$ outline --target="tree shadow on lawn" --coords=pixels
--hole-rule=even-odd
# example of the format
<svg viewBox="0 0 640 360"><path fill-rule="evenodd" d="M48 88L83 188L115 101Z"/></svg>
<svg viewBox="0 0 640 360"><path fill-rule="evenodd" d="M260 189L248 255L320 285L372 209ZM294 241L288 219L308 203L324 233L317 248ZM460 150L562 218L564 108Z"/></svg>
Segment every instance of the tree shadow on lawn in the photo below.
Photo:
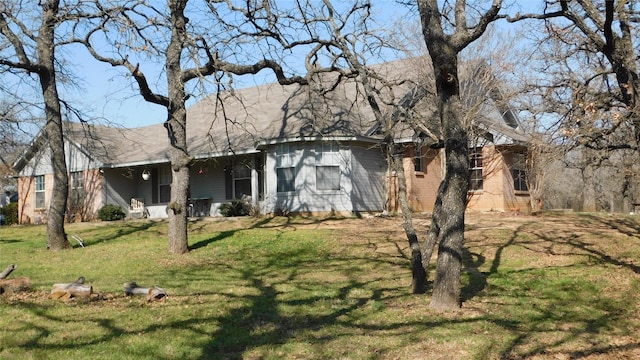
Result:
<svg viewBox="0 0 640 360"><path fill-rule="evenodd" d="M160 225L161 221L148 221L144 222L125 222L124 225L118 224L119 228L109 236L97 238L96 237L104 233L104 227L93 228L85 231L78 231L77 233L73 233L73 229L67 229L67 235L70 242L74 243L73 235L79 235L84 241L85 247L111 241L117 240L126 236L141 232L145 232L154 227Z"/></svg>
<svg viewBox="0 0 640 360"><path fill-rule="evenodd" d="M492 321L515 335L501 355L502 358L526 358L538 356L568 356L574 358L609 354L617 357L621 352L624 357L640 348L640 342L626 340L627 344L613 345L599 338L609 335L609 341L633 327L638 317L629 313L634 307L610 294L596 290L590 293L587 286L592 286L588 280L575 283L568 272L566 280L562 280L563 269L571 270L576 264L552 265L537 264L529 268L517 270L500 270L504 252L508 247L517 246L530 252L531 261L535 263L539 257L573 256L579 264L581 257L587 256L603 263L623 268L638 273L638 266L616 258L597 248L597 244L586 240L566 228L571 219L560 219L564 224L548 229L534 221L523 223L515 229L505 241L496 245L496 241L484 229L465 245L463 260L464 267L469 277L469 282L462 290L462 302L468 301L477 296L487 287L489 279L500 272L500 278L514 277L510 284L516 284L516 288L500 288L498 281L492 285L492 293L500 292L500 297L511 300L498 304L502 310ZM638 237L628 229L637 229L638 225L632 221L597 217L586 224L577 219L574 225L593 236L589 226L598 232L598 225L607 227L609 237L612 232ZM495 250L490 269L483 272L478 270L487 260L481 249L475 253L467 248L484 247L488 242ZM555 267L560 277L548 282L539 278L538 272ZM509 306L515 306L513 313L529 313L529 315L518 315L528 321L512 322L509 315ZM529 288L528 281L543 282L549 286ZM593 296L588 299L580 298L583 293L589 293ZM633 331L627 335L635 338ZM489 300L492 294L484 294ZM568 345L577 343L589 345Z"/></svg>
<svg viewBox="0 0 640 360"><path fill-rule="evenodd" d="M570 294L582 291L568 284L564 295L559 291L543 292L539 298L528 297L526 288L502 289L494 283L487 298L497 301L492 308L498 312L464 317L430 316L424 302L426 319L401 318L370 324L359 311L375 302L384 304L406 297L414 297L405 285L381 286L377 277L363 278L357 268L359 262L381 266L366 269L374 274L389 269L390 263L397 267L398 256L390 254L366 258L346 255L301 259L299 253L281 252L258 263L242 264L214 264L237 275L249 289L243 293L218 292L222 303L235 304L226 311L209 315L189 315L174 317L140 328L132 329L96 312L81 320L96 324L104 330L102 335L70 343L54 344L39 335L20 346L25 349L64 350L79 350L88 346L116 340L122 336L152 336L156 331L175 330L176 336L203 337L209 339L204 343L193 341L201 350L200 359L238 359L254 355L251 351L272 351L277 348L294 349L283 344L308 343L309 353L303 354L284 353L283 357L299 355L314 358L327 357L324 346L339 338L364 334L381 337L390 332L416 333L410 336L426 336L431 331L457 323L481 323L480 329L494 329L505 333L504 345L488 344L485 351L493 356L497 350L504 359L515 358L566 356L573 358L632 352L640 348L638 340L615 344L607 343L630 325L626 317L632 317L625 305L595 294L591 299L574 299ZM465 267L477 269L489 260L492 266L469 283L462 292L467 301L485 290L491 275L536 277L530 268L506 273L500 272L505 250L511 246L521 246L546 253L552 252L549 242L557 241L566 245L566 238L526 238L520 234L535 232L527 228L538 226L533 222L522 225L500 244L493 241L488 246L496 252L492 259L481 251L467 251L464 257ZM329 261L344 267L342 285L334 286L332 294L317 294L312 290L321 288L326 281L321 275L308 279L302 277L333 265ZM39 334L48 334L50 330L39 325L38 317L66 324L70 319L52 316L46 309L36 306L29 309L36 317L26 320ZM147 349L128 346L122 350L123 356L148 356ZM394 351L390 342L379 344L377 357ZM304 288L303 295L289 296L284 287ZM368 294L354 297L349 295L359 289L368 289ZM217 324L213 330L202 328L204 323ZM204 269L215 275L216 270L207 263ZM484 246L476 240L470 240L472 247ZM327 301L330 306L321 308L317 305ZM156 359L170 358L157 353ZM514 316L510 311L527 314ZM338 330L323 330L333 326ZM407 268L404 275L411 276Z"/></svg>
<svg viewBox="0 0 640 360"><path fill-rule="evenodd" d="M212 243L223 240L232 236L239 231L250 229L259 228L270 221L270 218L265 217L247 227L229 230L220 231L217 235L197 242L189 246L189 250L196 250L207 246ZM197 229L193 228L189 230L193 232L198 231ZM204 229L203 225L200 229Z"/></svg>
<svg viewBox="0 0 640 360"><path fill-rule="evenodd" d="M496 247L496 248L489 271L482 272L478 270L486 261L486 257L479 253L472 253L469 249L469 245L479 241L482 242L490 240L488 235L486 235L486 229L480 231L480 240L476 240L467 244L463 248L463 270L467 272L469 279L468 283L461 291L461 303L472 299L485 289L487 285L487 279L492 275L497 273L502 261L503 253L508 247L515 245L520 233L526 228L527 224L522 224L514 230L507 240Z"/></svg>
<svg viewBox="0 0 640 360"><path fill-rule="evenodd" d="M222 231L218 233L218 234L214 236L197 242L192 245L189 246L189 250L191 251L199 249L203 247L205 247L212 243L223 240L232 236L239 230L228 230L226 231Z"/></svg>
<svg viewBox="0 0 640 360"><path fill-rule="evenodd" d="M231 237L239 231L251 229L295 229L296 225L301 225L320 224L327 221L331 221L342 220L339 218L328 218L324 219L308 218L310 219L303 218L279 217L280 218L268 217L262 217L248 226L240 228L229 230L220 231L217 235L211 237L197 242L189 246L189 250L196 250L207 246L212 243ZM198 231L198 228L192 228L191 231L194 232ZM199 229L204 229L205 225L201 225Z"/></svg>
<svg viewBox="0 0 640 360"><path fill-rule="evenodd" d="M307 283L307 287L296 282L297 277L317 271L327 266L320 260L312 260L290 263L288 267L289 275L276 281L272 280L284 272L281 262L288 258L294 258L299 255L282 254L278 258L270 260L266 266L258 268L267 269L265 272L253 267L233 270L239 272L244 280L250 283L251 288L257 290L255 294L242 296L238 301L246 304L231 310L225 315L217 319L219 327L204 348L200 359L243 359L251 351L263 346L271 348L283 345L296 337L310 349L308 353L298 355L305 357L318 358L324 357L323 345L341 336L348 336L353 334L332 334L331 330L322 331L329 327L338 327L352 330L354 334L370 331L383 330L381 326L367 326L359 323L360 316L356 314L358 310L375 302L391 301L392 296L382 294L397 294L401 288L375 288L370 295L352 298L350 294L354 291L365 289L371 289L377 280L359 280L353 277L331 294L318 294L312 295L319 284ZM286 293L277 289L278 286L292 286L292 282L311 296L301 296L290 299L281 299ZM378 260L353 258L345 259L332 258L333 261L351 263L359 261L376 261ZM290 314L284 314L280 309L293 307L301 307ZM392 326L397 329L404 325L408 328L415 324L404 322ZM296 356L297 354L282 354L283 358ZM315 312L304 311L308 307ZM344 269L348 274L353 269Z"/></svg>

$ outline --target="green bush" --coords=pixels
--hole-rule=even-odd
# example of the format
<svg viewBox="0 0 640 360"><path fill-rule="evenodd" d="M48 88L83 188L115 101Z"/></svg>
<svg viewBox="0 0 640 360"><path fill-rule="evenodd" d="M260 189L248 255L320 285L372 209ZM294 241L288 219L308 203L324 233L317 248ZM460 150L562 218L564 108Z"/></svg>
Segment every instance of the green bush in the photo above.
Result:
<svg viewBox="0 0 640 360"><path fill-rule="evenodd" d="M6 225L17 224L18 222L18 203L10 203L1 208L0 209L0 215L4 215L4 224Z"/></svg>
<svg viewBox="0 0 640 360"><path fill-rule="evenodd" d="M222 215L226 217L239 216L246 216L250 215L251 211L251 206L246 202L242 200L233 200L232 202L223 204L220 206L219 210Z"/></svg>
<svg viewBox="0 0 640 360"><path fill-rule="evenodd" d="M121 206L113 204L107 204L101 208L98 212L98 218L103 221L108 221L119 220L124 219L126 215Z"/></svg>

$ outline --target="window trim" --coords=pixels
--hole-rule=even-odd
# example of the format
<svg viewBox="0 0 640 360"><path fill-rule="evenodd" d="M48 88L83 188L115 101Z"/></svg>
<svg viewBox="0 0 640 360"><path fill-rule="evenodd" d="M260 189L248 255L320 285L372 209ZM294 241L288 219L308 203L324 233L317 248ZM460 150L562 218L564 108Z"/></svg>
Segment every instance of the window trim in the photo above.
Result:
<svg viewBox="0 0 640 360"><path fill-rule="evenodd" d="M413 155L412 160L414 168L414 172L417 173L422 174L426 173L426 171L423 160L423 154L422 147L421 145L419 146L415 146L413 150Z"/></svg>
<svg viewBox="0 0 640 360"><path fill-rule="evenodd" d="M527 176L525 154L519 153L514 153L512 157L512 166L511 173L513 180L514 191L519 194L524 194L529 192L527 181Z"/></svg>
<svg viewBox="0 0 640 360"><path fill-rule="evenodd" d="M482 147L478 148L472 148L469 153L469 167L468 171L469 175L469 192L482 192L484 187L484 175L483 158ZM480 175L478 178L478 172Z"/></svg>
<svg viewBox="0 0 640 360"><path fill-rule="evenodd" d="M340 163L340 147L338 143L332 142L321 142L316 144L315 151L315 185L316 191L327 192L339 192L342 188L342 182L341 184L342 177ZM319 175L323 170L319 169L330 169L334 170L337 169L337 179L333 179L329 186L324 186L320 187L320 177ZM330 177L323 177L321 178L331 180ZM327 185L324 181L322 185Z"/></svg>
<svg viewBox="0 0 640 360"><path fill-rule="evenodd" d="M287 143L277 144L275 149L276 163L275 165L276 169L276 193L290 193L296 191L296 171L295 164L296 148L291 144ZM283 171L290 171L290 179Z"/></svg>
<svg viewBox="0 0 640 360"><path fill-rule="evenodd" d="M35 175L34 178L34 209L46 209L46 194L45 190L46 188L45 179L45 175ZM39 194L41 198L40 200L41 204L39 202ZM38 188L41 187L41 189ZM37 206L41 205L43 206Z"/></svg>
<svg viewBox="0 0 640 360"><path fill-rule="evenodd" d="M84 188L84 171L74 171L70 173L70 179L69 194L70 192L69 201L69 205L74 206L83 204L84 200L85 193Z"/></svg>

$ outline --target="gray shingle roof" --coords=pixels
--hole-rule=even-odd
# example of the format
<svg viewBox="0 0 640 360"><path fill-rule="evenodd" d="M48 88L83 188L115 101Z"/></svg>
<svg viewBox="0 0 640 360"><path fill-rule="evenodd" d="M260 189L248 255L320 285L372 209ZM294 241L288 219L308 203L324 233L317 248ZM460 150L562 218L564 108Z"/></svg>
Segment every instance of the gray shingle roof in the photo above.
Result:
<svg viewBox="0 0 640 360"><path fill-rule="evenodd" d="M203 158L256 151L260 144L282 141L293 141L321 137L367 139L373 141L382 137L371 129L376 125L373 113L360 89L361 85L351 80L342 83L330 92L322 93L323 89L332 85L332 78L327 74L310 86L291 85L285 86L274 83L210 95L187 109L187 143L190 154L197 158ZM98 125L67 123L66 136L90 156L105 166L118 167L169 161L169 142L165 127L161 124L135 128L120 128ZM415 137L415 129L426 129L438 135L434 100L427 86L426 95L422 94L414 109L419 126L410 126L405 123L396 123L396 137L407 140ZM402 81L414 73L406 69L426 70L414 58L381 64L374 67L377 74L388 80ZM498 112L485 111L484 126L519 141L525 141L526 137L511 123L507 124L503 115ZM411 80L399 83L386 97L398 103L419 85ZM413 78L421 79L429 72Z"/></svg>

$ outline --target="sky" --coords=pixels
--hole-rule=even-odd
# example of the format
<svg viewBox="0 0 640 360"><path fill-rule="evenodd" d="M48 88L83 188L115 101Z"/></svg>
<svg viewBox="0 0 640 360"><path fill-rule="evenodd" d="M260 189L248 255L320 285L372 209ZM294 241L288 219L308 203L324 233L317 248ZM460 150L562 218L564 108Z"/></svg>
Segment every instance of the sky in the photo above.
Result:
<svg viewBox="0 0 640 360"><path fill-rule="evenodd" d="M74 66L74 71L78 79L83 79L80 89L69 89L65 95L74 101L79 108L88 109L87 114L102 123L108 123L126 127L134 127L163 123L168 115L164 107L147 102L139 95L137 86L132 78L128 77L124 68L116 68L98 62L84 49L78 46L65 50L70 53ZM235 89L276 81L270 70L266 69L254 76L234 77ZM380 13L387 19L394 19L399 18L396 14L405 10L392 1L382 0L375 5ZM162 68L158 65L147 63L141 63L141 69L151 82L162 73ZM187 103L187 107L199 99L192 99ZM166 92L158 91L165 96ZM189 84L194 85L195 79Z"/></svg>
<svg viewBox="0 0 640 360"><path fill-rule="evenodd" d="M129 127L136 127L162 123L167 118L166 108L145 101L138 92L138 87L123 68L116 68L98 62L91 57L86 50L78 47L68 50L76 67L74 71L78 79L84 79L79 89L70 89L64 96L73 100L78 108L86 109L86 114L102 123L114 124L118 126ZM390 24L393 19L397 19L403 10L392 0L381 0L373 4ZM237 84L237 88L245 87L275 81L269 70L264 70L255 77L246 76ZM157 65L144 63L141 68L151 81L160 74L162 69ZM523 6L530 7L532 2L525 0L515 1L517 7ZM198 99L192 99L186 105L191 105Z"/></svg>

